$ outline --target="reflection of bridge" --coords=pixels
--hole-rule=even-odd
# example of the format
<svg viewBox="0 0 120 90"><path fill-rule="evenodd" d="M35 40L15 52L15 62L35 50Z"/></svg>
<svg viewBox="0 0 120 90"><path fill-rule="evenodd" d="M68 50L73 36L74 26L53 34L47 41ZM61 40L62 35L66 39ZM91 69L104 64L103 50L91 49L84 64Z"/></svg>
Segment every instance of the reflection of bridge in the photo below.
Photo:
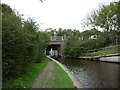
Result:
<svg viewBox="0 0 120 90"><path fill-rule="evenodd" d="M66 37L64 36L54 36L50 37L51 39L51 40L47 48L46 49L46 54L52 56L63 56L64 52L65 43L66 41Z"/></svg>

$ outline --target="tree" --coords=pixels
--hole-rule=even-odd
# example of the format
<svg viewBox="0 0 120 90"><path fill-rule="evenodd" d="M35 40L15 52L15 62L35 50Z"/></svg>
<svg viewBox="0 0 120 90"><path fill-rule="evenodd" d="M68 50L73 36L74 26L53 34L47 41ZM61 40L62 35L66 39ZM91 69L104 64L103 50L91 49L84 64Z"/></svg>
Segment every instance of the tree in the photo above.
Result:
<svg viewBox="0 0 120 90"><path fill-rule="evenodd" d="M108 5L103 5L99 7L99 9L92 12L91 13L85 20L86 20L84 23L86 26L99 27L103 29L105 30L103 31L118 30L119 30L120 27L118 26L120 25L119 22L120 14L119 9L120 11L119 7L120 1L116 2L112 2Z"/></svg>
<svg viewBox="0 0 120 90"><path fill-rule="evenodd" d="M45 50L49 43L50 39L49 37L50 37L48 33L44 32L40 32L40 31L36 33L35 41L34 48L35 46L34 52L34 56L35 62L41 62L42 60L45 56Z"/></svg>
<svg viewBox="0 0 120 90"><path fill-rule="evenodd" d="M84 38L84 40L89 39L90 36L93 35L100 35L100 37L103 33L99 31L95 28L94 28L90 30L86 30L80 33L80 36Z"/></svg>
<svg viewBox="0 0 120 90"><path fill-rule="evenodd" d="M89 35L98 34L103 36L100 36L96 39L89 39L81 40L77 39L79 38L79 36L73 35L69 36L69 37L66 43L65 48L65 55L66 57L75 58L79 57L85 54L83 53L89 50L96 49L97 49L105 47L108 43L107 38L104 38L104 34L103 33L96 30L97 29L93 29L91 30L85 31L80 35L84 35L84 37L88 37Z"/></svg>
<svg viewBox="0 0 120 90"><path fill-rule="evenodd" d="M3 25L2 30L2 52L3 50L2 56L3 60L2 64L3 68L3 80L7 78L11 78L16 76L25 71L30 63L29 59L28 60L28 55L25 54L27 54L26 50L28 45L28 39L27 41L26 36L23 32L21 19L20 17L15 15L15 14L12 10L8 5L2 4L3 11L2 14L3 12L2 25ZM27 63L28 61L29 63Z"/></svg>
<svg viewBox="0 0 120 90"><path fill-rule="evenodd" d="M69 37L65 46L65 56L68 57L76 58L80 56L81 47L79 47L80 43L80 41L79 41L77 36L73 35L69 36Z"/></svg>
<svg viewBox="0 0 120 90"><path fill-rule="evenodd" d="M63 36L62 28L59 28L57 32L58 37L59 36Z"/></svg>
<svg viewBox="0 0 120 90"><path fill-rule="evenodd" d="M4 4L2 4L2 11L3 9L2 16L3 14L2 23L3 27L2 28L2 58L3 76L3 82L12 78L19 76L27 71L30 65L36 62L41 62L42 58L44 58L44 52L47 45L49 41L49 36L47 32L39 32L38 30L38 26L34 20L33 19L29 19L26 21L24 20L20 17L21 15L15 13L8 5Z"/></svg>

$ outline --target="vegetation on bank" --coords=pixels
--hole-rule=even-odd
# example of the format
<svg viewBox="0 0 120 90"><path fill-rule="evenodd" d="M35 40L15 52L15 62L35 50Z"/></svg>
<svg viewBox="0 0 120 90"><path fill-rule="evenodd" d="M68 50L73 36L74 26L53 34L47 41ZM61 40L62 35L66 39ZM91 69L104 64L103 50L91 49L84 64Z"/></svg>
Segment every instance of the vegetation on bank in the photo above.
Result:
<svg viewBox="0 0 120 90"><path fill-rule="evenodd" d="M112 46L106 47L98 51L94 51L94 49L92 52L84 53L83 57L84 56L89 56L87 57L91 56L93 57L96 56L102 56L112 54L116 54L120 53L119 48L120 50L120 45L118 46Z"/></svg>
<svg viewBox="0 0 120 90"><path fill-rule="evenodd" d="M82 32L78 31L80 30L73 29L75 30L69 29L65 29L59 28L58 30L54 29L54 30L50 28L50 29L47 30L50 35L54 37L55 35L58 36L64 36L65 39L67 37L65 48L65 57L75 58L79 57L84 56L87 51L94 49L104 48L105 47L111 45L120 45L120 39L119 41L120 36L120 32L119 27L120 29L120 24L119 20L120 15L119 11L120 7L120 1L115 1L117 2L112 2L108 5L102 5L97 9L93 11L88 15L87 16L82 24L86 27L90 26L91 28L90 30L86 30ZM94 39L89 38L93 35L96 35L97 37L98 38ZM102 30L101 32L99 29L100 27Z"/></svg>
<svg viewBox="0 0 120 90"><path fill-rule="evenodd" d="M55 62L51 62L53 63L54 71L51 73L53 73L52 78L51 78L47 81L43 80L42 85L43 88L74 88L75 90L76 86L74 86L72 81L65 71L57 64Z"/></svg>
<svg viewBox="0 0 120 90"><path fill-rule="evenodd" d="M43 59L41 63L35 63L31 65L28 71L20 76L13 79L13 78L4 82L3 84L3 88L31 88L34 81L37 77L38 75L43 69L47 64L48 63L48 59L44 59L44 61Z"/></svg>
<svg viewBox="0 0 120 90"><path fill-rule="evenodd" d="M112 2L108 5L102 5L96 10L90 13L90 14L85 20L84 25L88 27L89 26L95 27L94 28L90 30L86 30L83 32L81 32L74 30L72 32L68 37L67 44L66 42L65 49L65 56L68 57L75 58L83 56L87 54L88 56L87 51L94 49L104 48L105 47L111 45L119 45L120 43L119 39L120 37L120 29L119 31L120 26L119 26L120 24L119 19L120 13L118 12L119 10L120 1L116 2ZM92 35L97 35L97 39L90 39L91 34ZM117 52L119 51L117 50L113 52L111 51L108 53L109 52L105 52L102 54L106 54ZM97 30L96 28L101 28L105 31L101 31L103 32ZM96 54L91 54L94 55ZM64 30L63 31L64 33ZM114 48L113 49L114 51Z"/></svg>
<svg viewBox="0 0 120 90"><path fill-rule="evenodd" d="M119 31L120 25L120 17L119 9L120 7L120 1L116 2L112 2L108 5L104 5L102 6L97 10L91 13L89 17L85 20L87 20L84 24L87 26L91 25L93 28L89 30L85 30L83 33L78 30L65 29L59 28L58 30L54 29L56 30L49 29L44 32L41 32L38 27L39 27L35 21L34 19L29 18L28 20L24 20L21 15L17 12L11 9L8 5L4 4L1 4L2 8L2 67L3 71L2 76L3 82L3 86L7 87L10 85L5 83L11 83L12 79L14 81L13 86L11 84L10 87L14 87L14 86L19 80L18 78L18 81L14 80L15 79L19 77L21 77L31 69L31 67L38 63L42 64L42 62L44 62L45 53L44 53L47 46L50 40L50 35L54 36L55 31L57 36L62 36L66 37L67 35L68 39L67 42L65 46L65 56L68 57L76 58L77 57L84 56L86 51L93 49L103 48L112 44L113 46L119 44L120 44L119 40L120 36L120 29ZM88 38L92 35L96 35L99 37L96 39L90 39ZM97 53L86 53L86 55L99 55L98 53L101 51L97 51ZM23 82L17 86L24 86L25 82L20 81L21 82ZM95 28L101 28L105 31L100 31ZM108 52L104 53L102 54L108 54ZM111 53L115 53L116 51L114 52L109 52ZM113 49L114 48L110 48L110 50Z"/></svg>
<svg viewBox="0 0 120 90"><path fill-rule="evenodd" d="M30 17L28 20L24 20L19 13L11 9L10 6L9 6L5 4L1 4L2 8L2 68L3 66L2 70L3 74L2 72L3 83L7 81L15 78L21 76L29 70L31 66L38 62L38 63L43 62L41 61L45 59L43 59L45 55L45 49L47 46L49 42L49 35L47 32L43 32L39 31L38 25L36 23L34 19L30 19Z"/></svg>
<svg viewBox="0 0 120 90"><path fill-rule="evenodd" d="M82 41L78 40L76 36L71 36L70 38L69 36L67 43L66 42L65 52L65 56L68 57L76 58L79 57L83 55L84 52L85 54L85 51L93 49L100 48L104 47L108 44L106 39L102 37L100 37L94 40L92 39L84 40Z"/></svg>

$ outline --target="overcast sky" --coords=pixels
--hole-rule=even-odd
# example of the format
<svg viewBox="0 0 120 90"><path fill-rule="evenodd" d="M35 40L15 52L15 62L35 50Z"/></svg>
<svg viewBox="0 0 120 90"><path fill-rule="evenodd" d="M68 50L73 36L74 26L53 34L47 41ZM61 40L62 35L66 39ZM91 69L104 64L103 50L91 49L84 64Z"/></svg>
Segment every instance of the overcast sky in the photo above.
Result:
<svg viewBox="0 0 120 90"><path fill-rule="evenodd" d="M46 0L42 3L41 4L40 0L2 0L2 3L6 3L6 4L10 5L10 7L18 11L19 11L20 14L23 14L25 19L29 17L35 18L34 19L38 22L36 23L40 24L40 28L44 29L47 28L61 28L59 27L66 29L77 29L81 31L83 31L82 25L81 24L86 15L97 8L98 8L98 5L102 3L107 4L108 4L113 1L118 1L116 0Z"/></svg>

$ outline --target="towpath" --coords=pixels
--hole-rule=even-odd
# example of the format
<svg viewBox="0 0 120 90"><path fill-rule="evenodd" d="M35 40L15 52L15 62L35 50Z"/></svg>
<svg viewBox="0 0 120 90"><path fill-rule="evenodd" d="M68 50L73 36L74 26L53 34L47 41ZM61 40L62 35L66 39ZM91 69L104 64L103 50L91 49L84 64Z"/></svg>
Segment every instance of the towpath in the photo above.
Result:
<svg viewBox="0 0 120 90"><path fill-rule="evenodd" d="M55 77L54 74L55 72L54 73L55 67L54 66L54 62L58 64L68 75L71 79L76 87L79 88L83 88L79 82L75 77L73 74L71 74L69 70L62 65L62 64L55 60L51 58L48 58L51 60L49 60L47 65L43 70L41 73L39 73L38 77L37 77L32 86L32 88L54 88L50 85L49 81L52 80L54 81ZM60 78L62 78L61 76Z"/></svg>
<svg viewBox="0 0 120 90"><path fill-rule="evenodd" d="M53 62L49 60L47 65L43 70L41 73L40 72L34 83L33 84L32 88L41 88L50 87L46 85L48 84L43 84L46 82L51 78L53 78L53 70L54 70L53 66Z"/></svg>

